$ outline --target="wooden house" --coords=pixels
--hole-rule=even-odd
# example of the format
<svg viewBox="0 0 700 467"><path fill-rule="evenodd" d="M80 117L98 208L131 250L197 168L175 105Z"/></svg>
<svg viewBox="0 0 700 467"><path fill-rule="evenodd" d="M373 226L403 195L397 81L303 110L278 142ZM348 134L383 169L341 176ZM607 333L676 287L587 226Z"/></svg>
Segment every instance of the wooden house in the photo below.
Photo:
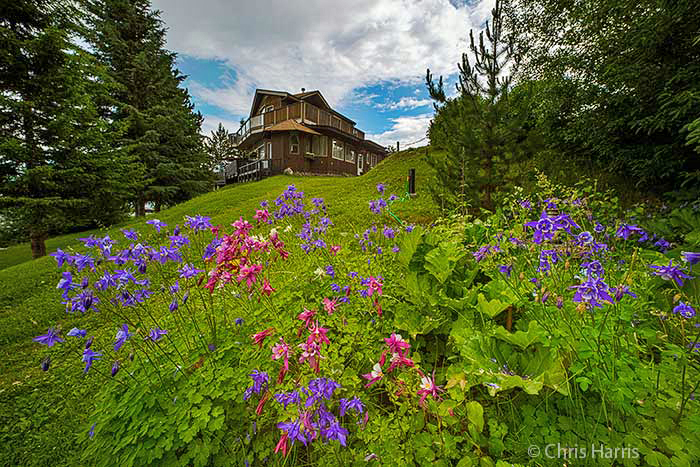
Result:
<svg viewBox="0 0 700 467"><path fill-rule="evenodd" d="M331 108L319 91L302 92L297 94L258 89L253 100L249 117L232 137L234 145L244 154L254 161L240 168L245 174L240 179L283 173L288 167L295 173L360 175L378 164L387 154L386 149L378 144L366 139L364 133L355 127L355 122Z"/></svg>

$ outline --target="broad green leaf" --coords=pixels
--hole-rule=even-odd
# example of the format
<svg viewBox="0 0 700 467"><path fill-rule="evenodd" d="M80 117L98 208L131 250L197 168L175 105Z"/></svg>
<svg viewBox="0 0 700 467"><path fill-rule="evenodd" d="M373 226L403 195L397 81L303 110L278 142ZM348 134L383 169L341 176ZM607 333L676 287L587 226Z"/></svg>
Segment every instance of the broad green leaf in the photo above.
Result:
<svg viewBox="0 0 700 467"><path fill-rule="evenodd" d="M483 406L475 401L469 401L466 405L467 414L470 422L474 424L478 432L481 433L484 427Z"/></svg>

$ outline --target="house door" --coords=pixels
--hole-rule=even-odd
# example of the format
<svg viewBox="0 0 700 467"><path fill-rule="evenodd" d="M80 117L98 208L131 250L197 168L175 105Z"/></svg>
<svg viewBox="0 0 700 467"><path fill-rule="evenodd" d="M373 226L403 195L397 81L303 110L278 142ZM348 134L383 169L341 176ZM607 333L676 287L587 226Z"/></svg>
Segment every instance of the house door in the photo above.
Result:
<svg viewBox="0 0 700 467"><path fill-rule="evenodd" d="M358 154L357 165L357 174L358 176L362 174L363 166L363 158L364 160L363 154Z"/></svg>

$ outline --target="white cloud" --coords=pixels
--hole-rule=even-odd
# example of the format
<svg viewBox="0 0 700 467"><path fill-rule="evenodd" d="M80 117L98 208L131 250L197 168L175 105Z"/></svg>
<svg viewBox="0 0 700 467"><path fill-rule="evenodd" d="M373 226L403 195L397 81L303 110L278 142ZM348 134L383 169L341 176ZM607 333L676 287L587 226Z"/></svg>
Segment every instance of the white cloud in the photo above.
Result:
<svg viewBox="0 0 700 467"><path fill-rule="evenodd" d="M231 120L212 115L203 115L204 119L201 130L201 134L206 136L210 136L212 131L215 131L218 127L221 122L225 129L231 133L235 133L240 127L240 122L238 121Z"/></svg>
<svg viewBox="0 0 700 467"><path fill-rule="evenodd" d="M197 98L221 108L237 116L247 115L255 87L293 91L303 88L321 90L331 105L338 106L352 101L353 90L374 84L389 82L397 84L420 83L427 67L436 75L453 73L462 53L467 47L468 29L479 25L484 12L488 10L495 0L481 0L474 5L454 7L448 0L307 0L303 1L261 0L232 1L224 0L153 0L154 7L163 10L162 17L168 27L167 46L176 52L203 59L220 59L236 72L236 81L225 80L220 86L207 86L192 80L189 89Z"/></svg>
<svg viewBox="0 0 700 467"><path fill-rule="evenodd" d="M369 134L365 137L384 146L395 145L398 140L402 149L420 146L427 144L426 134L430 122L433 116L432 114L422 114L424 115L399 117L391 119L393 123L390 129L378 134Z"/></svg>
<svg viewBox="0 0 700 467"><path fill-rule="evenodd" d="M385 110L412 109L429 106L434 102L430 99L417 99L413 97L403 96L399 101L393 102L389 102L377 105L376 107Z"/></svg>

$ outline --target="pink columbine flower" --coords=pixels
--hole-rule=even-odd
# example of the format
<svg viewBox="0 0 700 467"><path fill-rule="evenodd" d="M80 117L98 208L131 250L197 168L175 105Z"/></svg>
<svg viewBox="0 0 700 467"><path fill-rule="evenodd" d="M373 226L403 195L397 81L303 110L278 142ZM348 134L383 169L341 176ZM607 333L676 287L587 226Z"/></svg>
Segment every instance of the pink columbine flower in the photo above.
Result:
<svg viewBox="0 0 700 467"><path fill-rule="evenodd" d="M258 406L256 408L256 413L259 417L261 415L263 410L264 406L269 398L270 393L266 392L259 402Z"/></svg>
<svg viewBox="0 0 700 467"><path fill-rule="evenodd" d="M377 278L373 277L369 277L368 292L368 296L372 296L376 291L380 297L381 296L383 292L382 288L383 284Z"/></svg>
<svg viewBox="0 0 700 467"><path fill-rule="evenodd" d="M260 222L267 222L269 218L269 214L266 208L262 210L256 210L256 214L252 217L259 223Z"/></svg>
<svg viewBox="0 0 700 467"><path fill-rule="evenodd" d="M368 382L365 387L369 387L384 377L384 374L381 367L380 363L376 363L370 373L362 375Z"/></svg>
<svg viewBox="0 0 700 467"><path fill-rule="evenodd" d="M218 226L214 226L210 227L210 229L212 233L217 238L221 230L221 225L216 225Z"/></svg>
<svg viewBox="0 0 700 467"><path fill-rule="evenodd" d="M434 398L439 398L438 394L443 391L440 387L435 384L434 379L434 372L432 377L424 375L419 371L421 378L421 384L420 388L417 392L417 394L421 395L420 403L423 404L426 398L430 395Z"/></svg>
<svg viewBox="0 0 700 467"><path fill-rule="evenodd" d="M341 245L334 245L329 248L329 249L332 254L334 255L338 254L336 253L341 250Z"/></svg>
<svg viewBox="0 0 700 467"><path fill-rule="evenodd" d="M315 342L321 345L323 342L330 346L330 342L327 336L328 329L319 326L318 322L317 320L307 340L307 343Z"/></svg>
<svg viewBox="0 0 700 467"><path fill-rule="evenodd" d="M268 297L272 294L271 293L277 291L271 285L268 279L264 278L261 292L263 295L267 295Z"/></svg>
<svg viewBox="0 0 700 467"><path fill-rule="evenodd" d="M299 359L299 363L308 362L311 368L317 373L319 373L320 359L324 358L320 355L320 345L314 342L310 343L301 343L298 347L302 349L302 353Z"/></svg>
<svg viewBox="0 0 700 467"><path fill-rule="evenodd" d="M414 366L414 361L407 357L402 353L393 353L390 360L391 364L387 370L387 373L392 371L394 369L401 366L412 367Z"/></svg>
<svg viewBox="0 0 700 467"><path fill-rule="evenodd" d="M256 264L251 265L242 267L239 274L237 278L238 282L240 282L245 279L249 290L256 281L256 276L260 273L262 269L262 265Z"/></svg>
<svg viewBox="0 0 700 467"><path fill-rule="evenodd" d="M329 300L331 299L326 298L323 299L324 309L329 313L327 314L331 315L336 311L337 303L337 299Z"/></svg>
<svg viewBox="0 0 700 467"><path fill-rule="evenodd" d="M409 343L405 340L404 340L400 334L392 333L390 337L384 339L386 344L389 348L392 353L402 353L403 350L407 350L411 347Z"/></svg>
<svg viewBox="0 0 700 467"><path fill-rule="evenodd" d="M233 235L237 237L247 237L248 233L253 227L252 225L241 217L238 220L231 224L235 229L234 233Z"/></svg>
<svg viewBox="0 0 700 467"><path fill-rule="evenodd" d="M280 370L277 381L280 385L283 381L285 376L289 369L289 364L288 360L289 354L289 346L285 342L283 337L280 337L280 342L273 345L272 350L272 359L277 360L283 357L283 364Z"/></svg>
<svg viewBox="0 0 700 467"><path fill-rule="evenodd" d="M374 306L377 311L379 317L381 317L383 313L381 304L379 303L378 299L375 298L374 302L373 303Z"/></svg>
<svg viewBox="0 0 700 467"><path fill-rule="evenodd" d="M265 330L255 334L252 337L254 344L257 344L261 349L265 339L274 332L275 328L269 328Z"/></svg>
<svg viewBox="0 0 700 467"><path fill-rule="evenodd" d="M313 323L312 318L318 313L314 310L309 310L304 307L304 311L298 315L298 319L304 321L305 325L299 329L298 336L300 336L305 328L309 328L309 329L313 327Z"/></svg>
<svg viewBox="0 0 700 467"><path fill-rule="evenodd" d="M275 448L274 453L280 452L280 450L285 458L287 454L288 445L287 440L288 440L288 436L287 432L284 432L281 436Z"/></svg>

